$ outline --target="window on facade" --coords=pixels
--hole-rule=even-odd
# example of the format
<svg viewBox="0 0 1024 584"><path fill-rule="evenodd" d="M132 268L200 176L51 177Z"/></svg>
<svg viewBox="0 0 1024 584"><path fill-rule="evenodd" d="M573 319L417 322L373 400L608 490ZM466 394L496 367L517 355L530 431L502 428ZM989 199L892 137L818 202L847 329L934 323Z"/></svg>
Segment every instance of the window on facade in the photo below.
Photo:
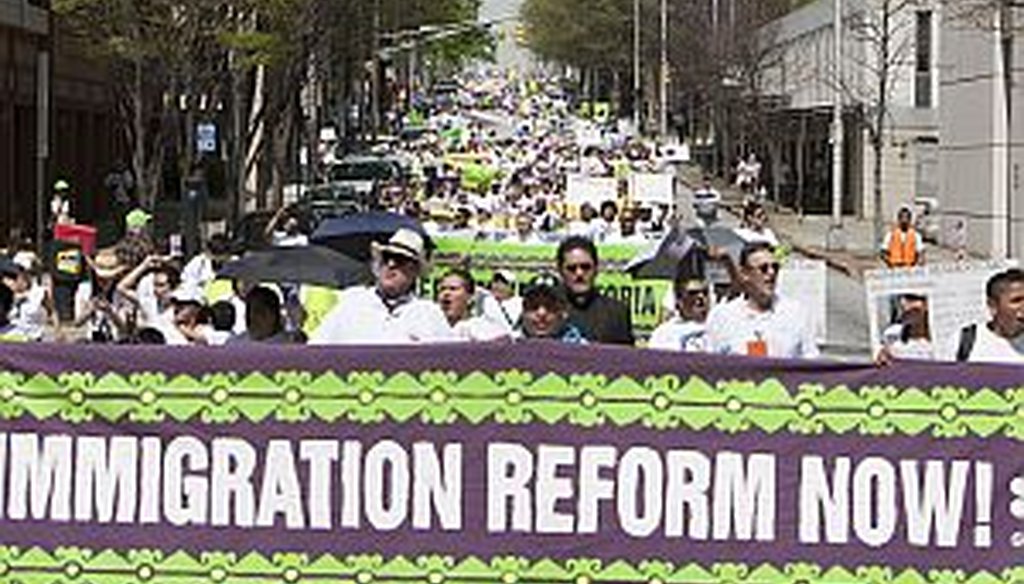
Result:
<svg viewBox="0 0 1024 584"><path fill-rule="evenodd" d="M919 11L916 16L916 48L915 71L915 106L921 108L928 108L933 107L932 93L933 77L932 59L933 47L932 21L933 17L932 11Z"/></svg>

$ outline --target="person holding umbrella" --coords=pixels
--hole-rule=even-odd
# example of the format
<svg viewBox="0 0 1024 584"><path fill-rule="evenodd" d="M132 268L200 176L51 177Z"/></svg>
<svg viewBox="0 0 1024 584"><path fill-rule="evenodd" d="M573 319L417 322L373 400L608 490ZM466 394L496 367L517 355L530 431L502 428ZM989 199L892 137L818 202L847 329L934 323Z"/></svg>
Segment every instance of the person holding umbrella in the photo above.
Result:
<svg viewBox="0 0 1024 584"><path fill-rule="evenodd" d="M407 344L457 341L457 339L442 310L435 303L415 297L415 284L426 268L427 261L425 240L417 231L401 227L385 244L371 243L372 264L375 281L374 285L352 287L340 293L336 307L327 315L319 328L311 335L310 344L317 345L361 344Z"/></svg>

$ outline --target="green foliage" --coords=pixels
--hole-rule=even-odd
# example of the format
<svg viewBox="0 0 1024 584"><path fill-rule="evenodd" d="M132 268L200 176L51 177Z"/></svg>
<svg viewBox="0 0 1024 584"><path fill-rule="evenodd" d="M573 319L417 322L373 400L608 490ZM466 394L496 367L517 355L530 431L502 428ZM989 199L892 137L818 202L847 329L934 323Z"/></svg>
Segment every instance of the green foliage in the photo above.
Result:
<svg viewBox="0 0 1024 584"><path fill-rule="evenodd" d="M623 68L629 65L633 17L632 0L527 0L521 12L529 45L539 55L548 59L580 67L594 67Z"/></svg>

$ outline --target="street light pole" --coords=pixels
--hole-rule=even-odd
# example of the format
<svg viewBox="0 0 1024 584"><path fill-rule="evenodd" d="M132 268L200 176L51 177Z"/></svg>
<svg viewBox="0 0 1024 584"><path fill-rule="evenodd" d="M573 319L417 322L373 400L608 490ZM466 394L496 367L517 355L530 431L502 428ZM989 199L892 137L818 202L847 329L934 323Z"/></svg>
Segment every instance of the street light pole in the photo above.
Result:
<svg viewBox="0 0 1024 584"><path fill-rule="evenodd" d="M667 139L668 133L668 102L669 74L668 51L668 11L667 0L661 0L661 5L660 72L659 87L660 107L659 111L660 117L659 122L659 129L662 140Z"/></svg>
<svg viewBox="0 0 1024 584"><path fill-rule="evenodd" d="M380 106L380 68L381 64L380 55L381 20L381 4L380 0L375 0L373 6L372 45L371 97L371 114L372 136L375 140L379 133L381 117Z"/></svg>
<svg viewBox="0 0 1024 584"><path fill-rule="evenodd" d="M843 78L843 11L842 0L834 0L834 38L833 47L834 77L833 81L832 160L832 218L829 236L828 247L834 249L840 249L844 247L841 236L843 227L842 210L843 199L844 143L842 82Z"/></svg>
<svg viewBox="0 0 1024 584"><path fill-rule="evenodd" d="M633 59L633 91L634 95L633 116L633 125L638 135L642 133L641 128L642 89L641 78L641 0L634 0Z"/></svg>

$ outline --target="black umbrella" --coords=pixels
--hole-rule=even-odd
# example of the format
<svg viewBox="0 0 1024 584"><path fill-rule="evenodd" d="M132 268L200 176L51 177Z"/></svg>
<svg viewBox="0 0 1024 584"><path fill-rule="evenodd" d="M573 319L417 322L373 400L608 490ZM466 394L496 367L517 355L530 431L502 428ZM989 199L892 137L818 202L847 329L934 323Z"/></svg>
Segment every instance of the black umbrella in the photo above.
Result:
<svg viewBox="0 0 1024 584"><path fill-rule="evenodd" d="M381 212L367 212L329 219L323 222L312 236L311 241L367 263L371 259L370 242L384 243L400 228L412 229L423 237L428 250L434 247L432 242L420 224L413 218L393 213Z"/></svg>
<svg viewBox="0 0 1024 584"><path fill-rule="evenodd" d="M720 226L713 226L708 228L693 228L686 230L675 228L654 247L641 253L627 264L626 270L636 279L674 279L682 263L693 278L701 278L705 277L706 252L709 247L716 247L724 250L737 262L745 242L733 229Z"/></svg>
<svg viewBox="0 0 1024 584"><path fill-rule="evenodd" d="M321 246L309 246L305 247L285 247L249 253L242 258L227 264L218 272L218 276L255 283L264 282L306 284L337 288L342 288L361 283L367 279L369 271L366 265L353 258Z"/></svg>

